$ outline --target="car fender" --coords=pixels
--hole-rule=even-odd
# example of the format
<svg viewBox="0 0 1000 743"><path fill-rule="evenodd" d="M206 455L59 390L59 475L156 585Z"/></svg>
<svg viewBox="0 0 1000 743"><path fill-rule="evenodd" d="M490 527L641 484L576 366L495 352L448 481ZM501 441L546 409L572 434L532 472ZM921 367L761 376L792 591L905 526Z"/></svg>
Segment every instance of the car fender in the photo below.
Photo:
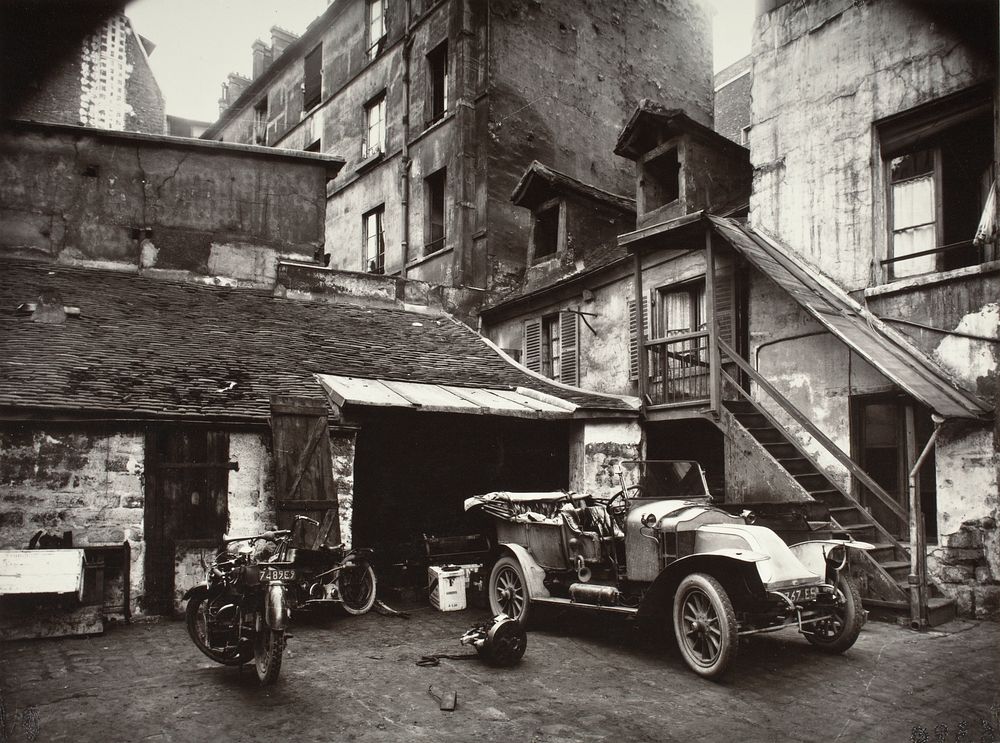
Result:
<svg viewBox="0 0 1000 743"><path fill-rule="evenodd" d="M817 575L827 575L827 557L832 549L837 546L865 551L874 549L874 545L866 542L831 539L811 540L798 543L789 547L794 556L809 570Z"/></svg>
<svg viewBox="0 0 1000 743"><path fill-rule="evenodd" d="M706 573L717 579L724 587L735 605L751 598L762 598L766 594L755 564L770 559L767 555L747 550L726 548L690 555L672 562L663 569L645 592L639 607L639 620L659 618L670 613L675 592L683 578L693 573Z"/></svg>
<svg viewBox="0 0 1000 743"><path fill-rule="evenodd" d="M510 556L518 562L524 575L529 600L540 598L546 598L550 596L548 589L544 586L545 571L535 560L531 554L524 546L514 543L500 543L500 554Z"/></svg>

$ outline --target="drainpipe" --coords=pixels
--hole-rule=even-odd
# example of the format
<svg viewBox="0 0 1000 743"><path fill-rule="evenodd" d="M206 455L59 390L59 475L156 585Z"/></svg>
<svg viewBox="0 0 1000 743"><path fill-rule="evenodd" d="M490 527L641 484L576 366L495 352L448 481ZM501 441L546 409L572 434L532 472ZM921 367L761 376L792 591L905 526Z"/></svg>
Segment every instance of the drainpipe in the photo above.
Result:
<svg viewBox="0 0 1000 743"><path fill-rule="evenodd" d="M909 473L909 489L910 571L908 578L910 597L911 629L926 629L928 625L927 612L926 536L924 518L921 509L921 495L919 487L919 472L934 447L943 419L936 415L931 417L935 424L935 429ZM906 420L908 432L914 431L913 406L908 406L906 410Z"/></svg>
<svg viewBox="0 0 1000 743"><path fill-rule="evenodd" d="M411 163L408 153L410 102L410 56L412 40L411 31L411 13L412 9L411 0L407 0L402 50L403 58L403 81L404 104L402 123L401 184L401 209L402 213L401 234L402 267L401 274L404 279L407 275L407 265L409 257L409 211L410 189L409 176Z"/></svg>

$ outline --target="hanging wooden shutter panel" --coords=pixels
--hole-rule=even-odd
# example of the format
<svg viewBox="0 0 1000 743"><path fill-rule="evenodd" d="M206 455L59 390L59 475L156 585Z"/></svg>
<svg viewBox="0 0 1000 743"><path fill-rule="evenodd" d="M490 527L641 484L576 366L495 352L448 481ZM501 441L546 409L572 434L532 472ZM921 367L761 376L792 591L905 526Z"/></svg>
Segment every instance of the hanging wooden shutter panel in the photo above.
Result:
<svg viewBox="0 0 1000 743"><path fill-rule="evenodd" d="M277 522L280 529L292 528L294 514L300 514L313 518L325 525L329 531L321 536L312 525L300 526L303 531L296 535L297 546L315 546L322 536L331 544L339 543L338 498L336 484L333 478L331 450L328 425L328 409L325 400L309 398L273 395L271 399L271 424L275 465ZM331 510L334 514L333 518L326 518Z"/></svg>
<svg viewBox="0 0 1000 743"><path fill-rule="evenodd" d="M735 303L736 299L735 284L735 256L730 253L726 253L716 256L715 265L715 314L719 338L730 346L735 347Z"/></svg>
<svg viewBox="0 0 1000 743"><path fill-rule="evenodd" d="M637 320L636 305L633 299L627 299L629 323L629 350L630 354L629 367L629 376L630 380L637 380L639 375L639 362L637 338ZM644 306L642 316L642 321L643 337L648 339L649 335L649 311Z"/></svg>
<svg viewBox="0 0 1000 743"><path fill-rule="evenodd" d="M541 372L542 351L542 343L541 320L537 318L525 321L523 334L524 336L524 365L529 369L536 372Z"/></svg>
<svg viewBox="0 0 1000 743"><path fill-rule="evenodd" d="M579 354L578 331L578 317L574 312L560 312L560 354L561 358L560 381L566 384L579 386Z"/></svg>

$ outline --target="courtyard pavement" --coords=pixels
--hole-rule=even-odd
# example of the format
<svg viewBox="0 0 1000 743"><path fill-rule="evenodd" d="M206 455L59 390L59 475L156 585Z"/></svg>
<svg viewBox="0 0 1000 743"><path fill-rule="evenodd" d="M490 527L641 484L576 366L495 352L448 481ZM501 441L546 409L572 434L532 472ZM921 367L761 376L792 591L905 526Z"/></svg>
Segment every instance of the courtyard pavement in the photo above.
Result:
<svg viewBox="0 0 1000 743"><path fill-rule="evenodd" d="M735 672L724 684L704 681L687 670L675 650L662 648L618 618L549 615L530 635L522 664L512 669L492 669L476 661L442 660L439 667L417 667L421 654L468 652L457 641L463 631L487 616L482 610L440 613L422 606L407 620L372 613L363 617L296 618L278 684L259 689L253 671L217 666L199 653L187 637L183 623L171 620L111 626L102 637L25 641L0 645L0 691L2 695L2 743L22 741L421 741L702 741L1000 741L1000 624L958 621L925 633L869 621L857 644L843 656L827 656L815 650L793 631L749 638L742 642ZM457 691L458 709L441 712L431 692Z"/></svg>

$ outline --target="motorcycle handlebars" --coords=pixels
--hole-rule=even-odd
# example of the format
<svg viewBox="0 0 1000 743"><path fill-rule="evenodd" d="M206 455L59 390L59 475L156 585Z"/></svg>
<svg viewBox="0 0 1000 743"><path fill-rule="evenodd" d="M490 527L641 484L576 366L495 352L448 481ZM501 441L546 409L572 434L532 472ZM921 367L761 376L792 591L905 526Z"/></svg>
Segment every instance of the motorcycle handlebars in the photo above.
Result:
<svg viewBox="0 0 1000 743"><path fill-rule="evenodd" d="M263 539L269 541L276 541L291 534L291 530L275 530L261 533L256 535L243 537L233 538L223 540L225 544L241 541L251 541L259 539Z"/></svg>

